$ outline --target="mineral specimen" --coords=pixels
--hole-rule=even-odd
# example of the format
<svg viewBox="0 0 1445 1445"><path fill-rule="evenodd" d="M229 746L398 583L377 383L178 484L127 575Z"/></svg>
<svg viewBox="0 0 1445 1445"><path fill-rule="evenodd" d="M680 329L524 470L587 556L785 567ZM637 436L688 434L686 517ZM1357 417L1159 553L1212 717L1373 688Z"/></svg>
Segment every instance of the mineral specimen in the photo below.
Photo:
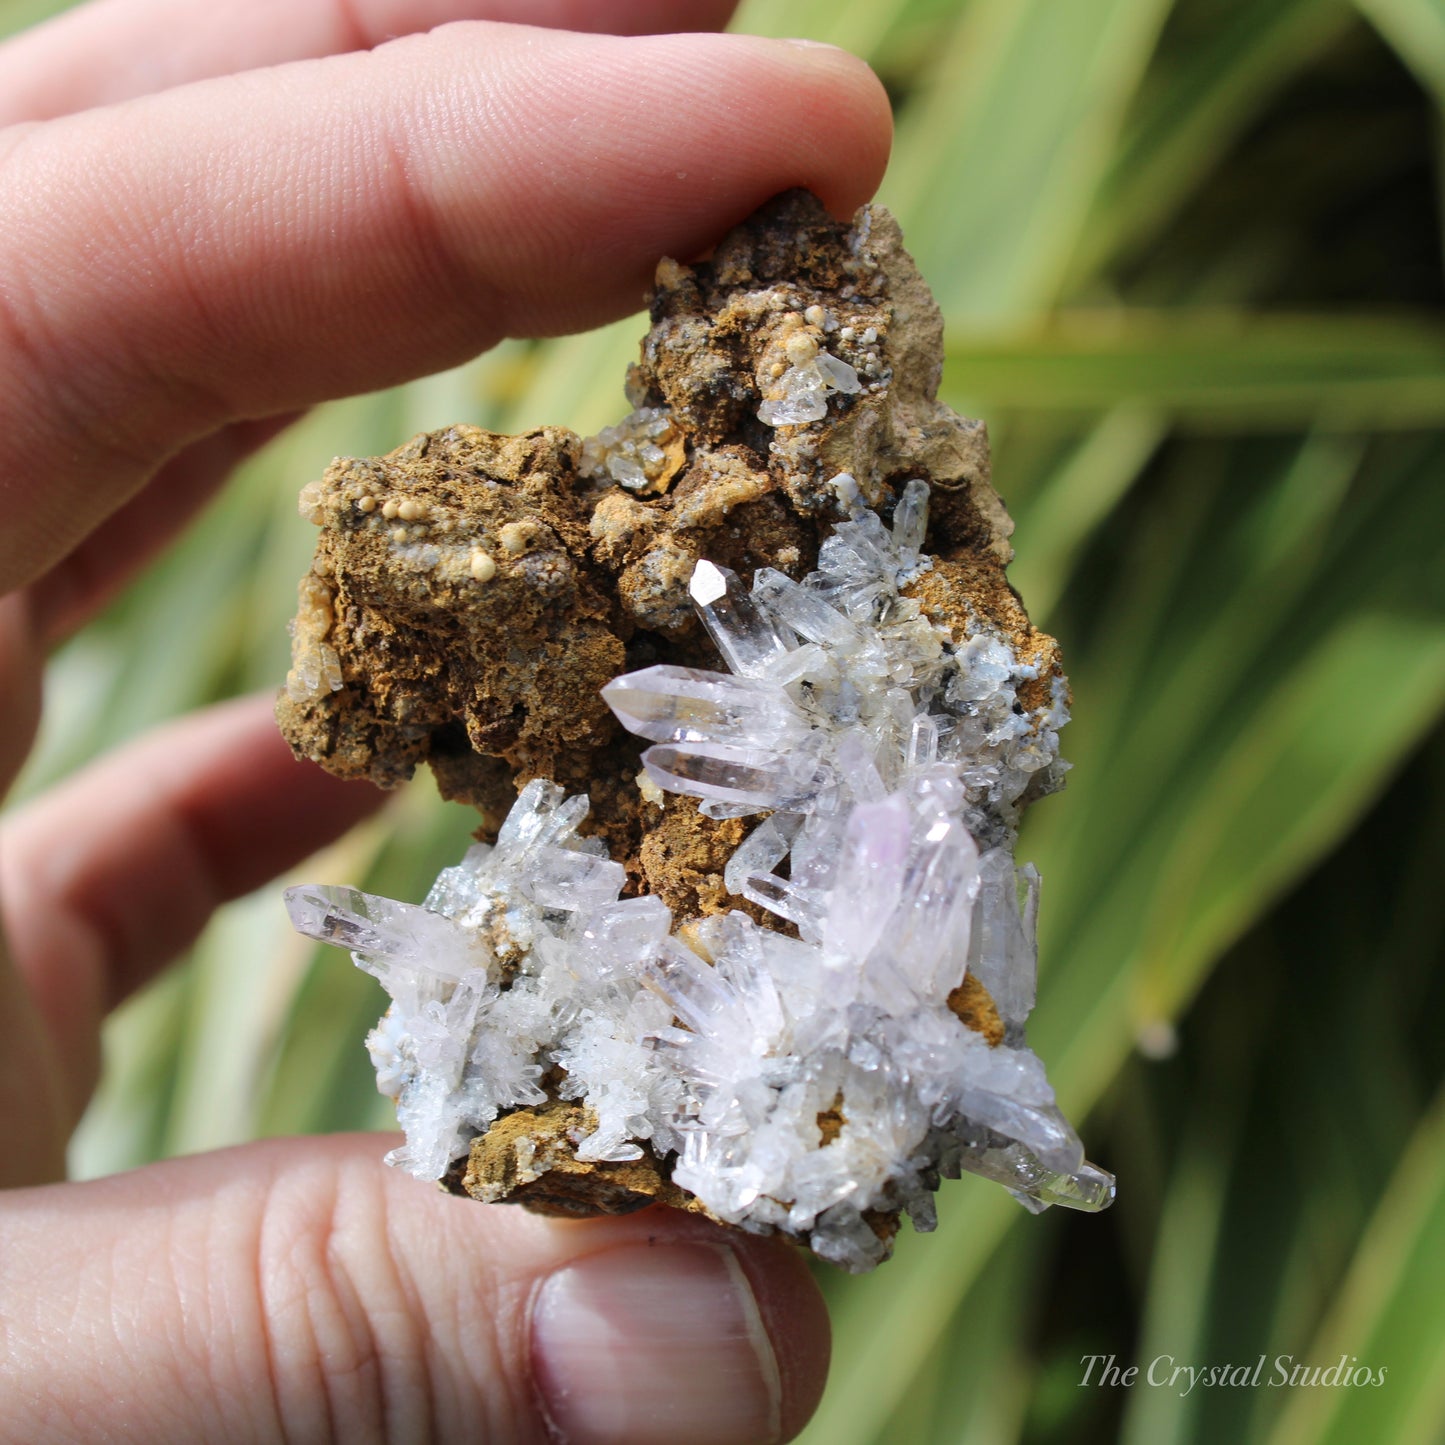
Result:
<svg viewBox="0 0 1445 1445"><path fill-rule="evenodd" d="M427 760L444 793L481 809L483 837L417 907L330 885L292 889L287 900L298 930L347 948L394 1000L367 1044L407 1139L390 1161L473 1197L577 1214L672 1203L752 1231L781 1231L854 1271L886 1258L901 1211L927 1230L940 1177L967 1170L1004 1183L1029 1208L1107 1206L1114 1181L1086 1160L1023 1033L1034 999L1037 874L1012 856L1022 807L1061 784L1058 732L1069 713L1054 642L1033 628L1005 580L1010 522L988 484L985 432L937 403L942 324L888 214L866 207L846 226L796 192L768 205L696 266L661 263L642 358L627 377L631 415L586 443L556 428L509 439L459 425L372 461L340 460L301 499L322 533L294 632L295 663L277 711L294 749L339 773L393 785Z"/></svg>

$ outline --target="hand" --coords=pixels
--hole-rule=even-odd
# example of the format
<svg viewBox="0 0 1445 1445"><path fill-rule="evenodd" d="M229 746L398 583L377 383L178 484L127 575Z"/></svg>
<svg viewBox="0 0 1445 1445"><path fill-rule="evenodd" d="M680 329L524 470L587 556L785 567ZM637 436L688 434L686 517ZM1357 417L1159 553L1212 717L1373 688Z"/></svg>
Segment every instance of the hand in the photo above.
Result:
<svg viewBox="0 0 1445 1445"><path fill-rule="evenodd" d="M830 48L654 29L721 23L730 7L710 0L258 0L232 7L173 0L99 0L0 49L0 346L0 794L33 740L44 650L85 620L190 516L240 458L309 404L451 366L508 335L558 334L624 314L638 304L658 256L695 254L774 192L805 184L843 215L872 193L889 147L887 101L865 67ZM64 1144L94 1085L102 1016L191 942L213 908L293 864L369 811L375 794L293 761L270 721L268 700L251 698L171 724L3 819L0 894L9 953L0 951L0 1184L0 1202L0 1441L396 1440L755 1441L790 1438L814 1407L826 1367L827 1321L804 1267L787 1249L663 1211L571 1225L449 1198L379 1164L387 1141L366 1137L279 1141L166 1163L90 1184L60 1184ZM490 23L518 19L632 38Z"/></svg>

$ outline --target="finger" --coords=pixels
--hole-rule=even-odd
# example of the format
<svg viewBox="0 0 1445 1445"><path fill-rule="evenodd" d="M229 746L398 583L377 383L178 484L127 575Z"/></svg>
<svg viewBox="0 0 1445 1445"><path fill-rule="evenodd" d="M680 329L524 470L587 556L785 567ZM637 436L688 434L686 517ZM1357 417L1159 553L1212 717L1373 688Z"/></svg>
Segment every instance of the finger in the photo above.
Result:
<svg viewBox="0 0 1445 1445"><path fill-rule="evenodd" d="M766 198L792 185L811 186L835 212L848 212L874 189L890 143L886 96L868 68L839 51L736 36L593 37L466 23L355 55L201 84L17 132L0 183L0 419L8 459L0 483L0 592L36 577L140 487L159 460L223 424L381 386L457 363L505 335L546 334L588 326L637 307L659 256L695 254Z"/></svg>
<svg viewBox="0 0 1445 1445"><path fill-rule="evenodd" d="M11 1345L0 1359L0 1411L17 1440L76 1441L331 1440L541 1442L551 1435L576 1445L623 1441L631 1445L748 1445L793 1438L817 1402L826 1369L827 1327L818 1293L801 1261L782 1244L729 1232L689 1216L655 1208L622 1218L564 1224L448 1196L380 1166L378 1137L277 1141L176 1161L99 1182L14 1193L0 1204L6 1250L0 1269L0 1310L9 1316Z"/></svg>
<svg viewBox="0 0 1445 1445"><path fill-rule="evenodd" d="M94 1041L100 1020L112 1006L190 944L218 904L248 892L322 846L375 808L381 795L368 785L339 782L310 763L297 762L275 729L269 699L252 697L217 706L162 728L112 753L0 822L0 905L16 968L28 985L64 1059L75 1061L77 1101L87 1098L97 1066Z"/></svg>
<svg viewBox="0 0 1445 1445"><path fill-rule="evenodd" d="M28 754L39 724L41 704L42 649L38 643L31 599L18 594L0 598L0 802L16 778Z"/></svg>
<svg viewBox="0 0 1445 1445"><path fill-rule="evenodd" d="M39 639L51 647L84 624L171 539L178 534L237 466L297 418L293 415L231 424L191 445L163 465L153 482L122 505L107 521L103 530L88 535L29 590L31 618Z"/></svg>
<svg viewBox="0 0 1445 1445"><path fill-rule="evenodd" d="M0 1017L5 1031L0 1041L0 1098L8 1102L0 1121L0 1191L15 1185L39 1183L64 1178L66 1142L77 1118L70 1082L34 1001L10 960L4 936L0 929ZM0 1339L4 1338L4 1323L0 1317Z"/></svg>
<svg viewBox="0 0 1445 1445"><path fill-rule="evenodd" d="M0 126L27 120L44 120L82 109L127 100L184 83L291 61L371 48L391 38L461 19L486 19L552 28L625 34L716 29L725 24L733 8L731 0L433 0L251 0L241 6L200 6L193 0L92 0L16 37L0 48Z"/></svg>
<svg viewBox="0 0 1445 1445"><path fill-rule="evenodd" d="M10 1184L64 1177L64 1141L77 1117L68 1079L64 1077L54 1045L32 995L12 963L4 930L0 928L0 1097L6 1104L0 1118L0 1190ZM0 598L0 801L14 780L28 752L39 721L42 660L26 595ZM0 842L0 872L4 863L4 848ZM24 1101L19 1108L8 1101Z"/></svg>

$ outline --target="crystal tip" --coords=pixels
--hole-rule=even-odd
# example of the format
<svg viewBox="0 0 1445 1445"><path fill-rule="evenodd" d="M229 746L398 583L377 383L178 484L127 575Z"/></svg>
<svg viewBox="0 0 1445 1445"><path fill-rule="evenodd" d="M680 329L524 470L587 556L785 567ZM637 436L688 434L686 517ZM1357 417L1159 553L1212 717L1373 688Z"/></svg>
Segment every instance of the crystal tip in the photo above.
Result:
<svg viewBox="0 0 1445 1445"><path fill-rule="evenodd" d="M726 580L720 568L705 559L697 561L689 583L689 594L699 606L708 606L716 602L726 594Z"/></svg>

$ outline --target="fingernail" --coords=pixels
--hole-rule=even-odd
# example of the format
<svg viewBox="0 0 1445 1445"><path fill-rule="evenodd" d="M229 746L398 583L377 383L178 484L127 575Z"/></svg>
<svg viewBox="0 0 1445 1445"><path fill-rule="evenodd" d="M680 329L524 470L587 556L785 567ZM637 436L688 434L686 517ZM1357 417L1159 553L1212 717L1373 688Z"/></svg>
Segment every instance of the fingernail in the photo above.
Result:
<svg viewBox="0 0 1445 1445"><path fill-rule="evenodd" d="M830 43L808 38L792 37L785 39L785 43L802 48L829 50L837 50L841 48Z"/></svg>
<svg viewBox="0 0 1445 1445"><path fill-rule="evenodd" d="M708 1243L623 1246L587 1256L546 1278L534 1299L532 1319L533 1372L548 1421L566 1445L596 1445L624 1440L630 1445L764 1445L779 1439L781 1386L777 1364L753 1292L733 1250Z"/></svg>

